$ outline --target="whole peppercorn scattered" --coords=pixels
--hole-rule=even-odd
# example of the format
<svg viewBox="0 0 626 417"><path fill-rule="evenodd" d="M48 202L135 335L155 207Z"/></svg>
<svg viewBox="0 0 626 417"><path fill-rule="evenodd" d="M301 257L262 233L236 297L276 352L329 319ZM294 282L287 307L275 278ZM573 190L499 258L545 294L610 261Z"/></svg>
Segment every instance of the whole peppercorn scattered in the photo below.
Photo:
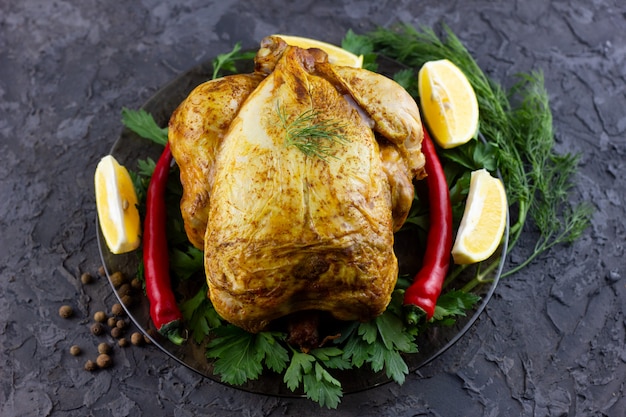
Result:
<svg viewBox="0 0 626 417"><path fill-rule="evenodd" d="M74 312L72 307L68 305L64 305L59 308L59 315L64 318L68 318L73 316Z"/></svg>
<svg viewBox="0 0 626 417"><path fill-rule="evenodd" d="M111 313L115 316L120 316L124 314L124 310L121 304L119 303L114 303L111 309Z"/></svg>
<svg viewBox="0 0 626 417"><path fill-rule="evenodd" d="M106 271L104 267L105 266L100 266L97 271L98 275L102 277L106 275Z"/></svg>
<svg viewBox="0 0 626 417"><path fill-rule="evenodd" d="M84 369L91 372L96 370L98 369L98 365L94 361L90 360L87 360L84 366Z"/></svg>
<svg viewBox="0 0 626 417"><path fill-rule="evenodd" d="M127 324L125 320L121 319L119 320L117 320L116 325L117 328L121 329L125 329L127 326Z"/></svg>
<svg viewBox="0 0 626 417"><path fill-rule="evenodd" d="M107 354L99 354L96 360L96 363L99 368L107 368L111 366L112 365L112 361L111 357Z"/></svg>
<svg viewBox="0 0 626 417"><path fill-rule="evenodd" d="M72 345L70 348L70 354L74 356L77 356L81 354L81 352L82 352L80 347L76 345Z"/></svg>
<svg viewBox="0 0 626 417"><path fill-rule="evenodd" d="M121 299L122 303L126 306L131 306L133 302L133 298L129 295L124 295Z"/></svg>
<svg viewBox="0 0 626 417"><path fill-rule="evenodd" d="M95 321L100 323L104 323L107 319L106 313L105 313L102 311L97 311L94 315L94 319Z"/></svg>
<svg viewBox="0 0 626 417"><path fill-rule="evenodd" d="M118 341L118 345L121 347L127 347L129 343L128 340L128 339L121 337Z"/></svg>
<svg viewBox="0 0 626 417"><path fill-rule="evenodd" d="M107 325L112 328L116 326L117 320L115 317L109 317L107 321Z"/></svg>
<svg viewBox="0 0 626 417"><path fill-rule="evenodd" d="M117 327L113 327L111 330L111 336L116 339L119 339L123 334L123 330Z"/></svg>
<svg viewBox="0 0 626 417"><path fill-rule="evenodd" d="M91 274L87 272L86 272L82 274L81 275L81 280L82 284L90 284L93 280L93 278Z"/></svg>
<svg viewBox="0 0 626 417"><path fill-rule="evenodd" d="M131 282L131 287L136 290L140 290L144 287L143 286L142 280L141 280L138 278L134 278Z"/></svg>
<svg viewBox="0 0 626 417"><path fill-rule="evenodd" d="M123 297L127 295L130 295L131 293L132 288L131 287L128 283L123 283L118 289L118 293L120 297Z"/></svg>
<svg viewBox="0 0 626 417"><path fill-rule="evenodd" d="M125 277L121 272L118 271L112 274L111 274L110 278L111 282L115 288L118 288L126 282L126 278Z"/></svg>
<svg viewBox="0 0 626 417"><path fill-rule="evenodd" d="M95 322L91 327L91 331L94 335L98 336L104 333L104 328L102 324L98 322Z"/></svg>
<svg viewBox="0 0 626 417"><path fill-rule="evenodd" d="M144 343L144 339L142 334L138 332L134 332L131 336L131 343L136 346L140 346Z"/></svg>
<svg viewBox="0 0 626 417"><path fill-rule="evenodd" d="M110 353L112 349L110 345L107 343L103 342L98 345L98 353L103 354L108 354Z"/></svg>
<svg viewBox="0 0 626 417"><path fill-rule="evenodd" d="M152 342L150 338L146 335L144 333L143 339L144 337L144 343L147 344L151 344Z"/></svg>

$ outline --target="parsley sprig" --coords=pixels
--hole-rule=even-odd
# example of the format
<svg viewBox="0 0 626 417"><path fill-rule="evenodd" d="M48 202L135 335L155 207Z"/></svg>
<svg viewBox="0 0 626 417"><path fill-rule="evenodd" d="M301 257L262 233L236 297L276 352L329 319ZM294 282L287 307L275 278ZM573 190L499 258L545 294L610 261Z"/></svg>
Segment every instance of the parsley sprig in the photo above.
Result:
<svg viewBox="0 0 626 417"><path fill-rule="evenodd" d="M226 53L218 54L212 62L213 68L212 79L216 79L220 75L221 71L237 72L236 62L242 60L247 60L252 59L255 55L255 51L241 51L241 45L238 41L234 46L232 50Z"/></svg>

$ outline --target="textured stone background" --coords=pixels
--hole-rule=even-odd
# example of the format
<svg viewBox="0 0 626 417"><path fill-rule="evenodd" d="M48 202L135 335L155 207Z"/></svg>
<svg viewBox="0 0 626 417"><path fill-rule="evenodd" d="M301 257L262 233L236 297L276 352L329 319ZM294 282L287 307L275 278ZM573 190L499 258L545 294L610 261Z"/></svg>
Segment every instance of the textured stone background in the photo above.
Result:
<svg viewBox="0 0 626 417"><path fill-rule="evenodd" d="M492 77L510 86L516 73L542 69L550 95L559 150L582 153L581 169L571 198L590 200L596 208L592 226L580 241L569 247L557 247L523 272L503 281L476 326L449 352L398 387L393 384L345 397L339 411L346 416L504 416L625 416L626 347L624 243L626 93L626 5L622 0L412 1L274 1L200 0L113 2L90 0L0 0L0 359L0 416L57 416L198 415L223 416L336 415L305 400L276 398L241 392L207 380L176 364L153 346L115 351L115 368L91 374L81 370L86 355L75 359L67 351L74 342L94 351L97 343L88 331L89 316L116 301L105 279L83 287L78 278L83 271L94 273L100 264L96 239L92 178L96 163L108 151L120 132L120 108L137 108L168 81L197 64L231 48L236 40L251 48L265 35L274 32L292 33L339 42L346 30L362 31L399 22L435 27L448 23ZM74 305L78 315L72 320L61 320L56 311L64 302ZM513 262L529 247L522 245Z"/></svg>

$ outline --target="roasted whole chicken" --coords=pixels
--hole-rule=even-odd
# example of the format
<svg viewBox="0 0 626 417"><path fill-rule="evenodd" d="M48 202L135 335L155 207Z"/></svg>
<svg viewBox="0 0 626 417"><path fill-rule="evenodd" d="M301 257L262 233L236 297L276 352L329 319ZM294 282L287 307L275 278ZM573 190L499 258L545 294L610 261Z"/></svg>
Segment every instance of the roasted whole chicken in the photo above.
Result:
<svg viewBox="0 0 626 417"><path fill-rule="evenodd" d="M421 152L422 128L418 107L410 95L391 79L363 69L331 65L323 51L289 46L278 36L265 37L256 56L254 73L227 76L198 85L173 113L169 125L169 139L184 191L181 208L188 239L203 251L210 298L217 312L226 320L252 333L267 329L273 321L286 317L301 318L312 312L322 312L339 320L370 320L385 311L397 279L398 263L393 250L394 236L407 217L414 196L413 180L424 177L424 157Z"/></svg>

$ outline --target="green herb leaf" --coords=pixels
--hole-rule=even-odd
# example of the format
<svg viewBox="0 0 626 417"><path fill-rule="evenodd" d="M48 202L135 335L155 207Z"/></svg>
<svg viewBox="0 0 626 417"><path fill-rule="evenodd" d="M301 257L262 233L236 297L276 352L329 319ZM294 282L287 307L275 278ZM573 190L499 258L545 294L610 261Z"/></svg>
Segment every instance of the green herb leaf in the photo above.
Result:
<svg viewBox="0 0 626 417"><path fill-rule="evenodd" d="M264 364L267 368L281 373L286 367L288 360L288 352L280 343L285 337L284 333L274 332L261 332L257 334L251 334L231 324L214 328L213 333L217 337L209 342L207 350L207 357L216 359L214 366L215 373L220 375L223 381L237 385L243 384L246 380L254 380L262 373Z"/></svg>
<svg viewBox="0 0 626 417"><path fill-rule="evenodd" d="M406 376L409 372L408 366L398 351L384 351L384 364L385 372L386 376L394 380L397 384L402 385L405 381Z"/></svg>
<svg viewBox="0 0 626 417"><path fill-rule="evenodd" d="M333 144L338 143L346 143L350 141L341 133L345 125L342 121L329 119L320 119L320 112L310 109L298 115L294 118L287 114L283 106L277 105L277 111L283 127L286 131L285 146L294 146L307 156L312 156L324 160L328 157L333 157L332 150Z"/></svg>
<svg viewBox="0 0 626 417"><path fill-rule="evenodd" d="M167 142L168 138L167 128L162 128L158 126L152 115L142 109L137 110L133 110L126 108L122 108L122 122L127 128L144 138L149 139L156 143L164 146Z"/></svg>
<svg viewBox="0 0 626 417"><path fill-rule="evenodd" d="M329 408L336 408L338 405L343 394L340 382L329 373L321 364L313 353L310 354L296 351L294 350L289 367L287 369L284 376L284 381L289 389L294 391L302 385L305 393L308 398L316 402L321 406L325 406ZM316 349L318 355L325 357L330 351L323 353Z"/></svg>
<svg viewBox="0 0 626 417"><path fill-rule="evenodd" d="M363 63L362 67L371 71L376 71L378 66L376 60L377 55L373 49L373 44L367 36L363 35L357 35L351 29L348 30L341 43L342 48L351 52L357 55L363 55Z"/></svg>
<svg viewBox="0 0 626 417"><path fill-rule="evenodd" d="M303 381L304 391L307 397L308 398L318 403L323 407L325 406L332 409L336 409L343 395L340 383L325 369L321 366L319 362L315 362L315 373L308 373L303 376Z"/></svg>
<svg viewBox="0 0 626 417"><path fill-rule="evenodd" d="M289 361L289 357L287 349L284 348L280 342L284 340L285 335L277 332L260 332L257 337L256 348L264 352L264 362L268 369L272 370L278 373L280 373L285 370Z"/></svg>
<svg viewBox="0 0 626 417"><path fill-rule="evenodd" d="M399 353L417 353L417 347L414 341L415 333L405 327L404 321L388 308L385 313L372 321L349 327L345 332L346 336L338 341L339 344L345 341L343 359L351 362L354 367L359 368L367 362L374 372L385 370L386 375L397 382L402 383L408 373L408 367Z"/></svg>
<svg viewBox="0 0 626 417"><path fill-rule="evenodd" d="M256 52L252 51L241 51L241 45L238 41L230 52L217 55L217 56L213 61L213 70L212 79L215 79L219 77L222 71L227 71L233 73L237 72L236 61L241 60L245 60L254 58Z"/></svg>
<svg viewBox="0 0 626 417"><path fill-rule="evenodd" d="M149 157L145 159L140 159L137 161L137 165L139 170L138 173L149 180L153 173L156 166L156 162L151 158Z"/></svg>
<svg viewBox="0 0 626 417"><path fill-rule="evenodd" d="M373 48L373 44L371 40L366 36L362 35L358 35L349 29L346 33L341 43L341 47L346 50L356 55L363 55L370 54L374 52Z"/></svg>
<svg viewBox="0 0 626 417"><path fill-rule="evenodd" d="M294 351L289 365L285 372L283 380L291 391L295 391L300 385L302 383L303 375L311 372L313 365L316 360L314 356L300 352Z"/></svg>
<svg viewBox="0 0 626 417"><path fill-rule="evenodd" d="M406 69L398 71L394 74L393 79L412 95L414 97L416 97L418 92L416 75L414 71L410 69Z"/></svg>
<svg viewBox="0 0 626 417"><path fill-rule="evenodd" d="M190 331L192 339L197 343L201 343L204 338L208 336L211 330L222 325L222 320L215 310L207 295L207 286L205 283L200 290L193 297L188 299L180 305L180 309L186 324Z"/></svg>
<svg viewBox="0 0 626 417"><path fill-rule="evenodd" d="M351 365L349 361L345 360L343 356L344 352L337 347L324 347L320 348L317 348L310 351L310 354L316 357L318 360L323 362L324 366L331 369L350 369Z"/></svg>
<svg viewBox="0 0 626 417"><path fill-rule="evenodd" d="M184 280L196 274L204 272L204 256L202 251L190 245L187 245L185 250L174 248L169 251L170 268L174 271L177 277Z"/></svg>
<svg viewBox="0 0 626 417"><path fill-rule="evenodd" d="M411 335L404 332L405 328L404 321L396 315L386 312L374 319L381 340L388 351L399 351L405 353L417 353L417 347L415 344Z"/></svg>
<svg viewBox="0 0 626 417"><path fill-rule="evenodd" d="M207 357L216 359L214 366L215 373L219 375L224 382L236 385L240 385L249 380L256 380L263 371L262 361L265 353L261 350L257 349L256 340L256 335L247 332L235 326L230 325L218 327L214 330L217 337L209 342L207 349Z"/></svg>
<svg viewBox="0 0 626 417"><path fill-rule="evenodd" d="M497 165L498 150L497 145L477 140L471 140L468 144L440 152L443 159L457 163L466 170L472 171L484 168L492 172L496 171Z"/></svg>
<svg viewBox="0 0 626 417"><path fill-rule="evenodd" d="M433 323L441 325L449 325L454 323L454 318L460 316L465 316L467 311L473 308L475 304L479 302L481 298L475 294L458 290L452 290L441 295L438 300L433 318Z"/></svg>

